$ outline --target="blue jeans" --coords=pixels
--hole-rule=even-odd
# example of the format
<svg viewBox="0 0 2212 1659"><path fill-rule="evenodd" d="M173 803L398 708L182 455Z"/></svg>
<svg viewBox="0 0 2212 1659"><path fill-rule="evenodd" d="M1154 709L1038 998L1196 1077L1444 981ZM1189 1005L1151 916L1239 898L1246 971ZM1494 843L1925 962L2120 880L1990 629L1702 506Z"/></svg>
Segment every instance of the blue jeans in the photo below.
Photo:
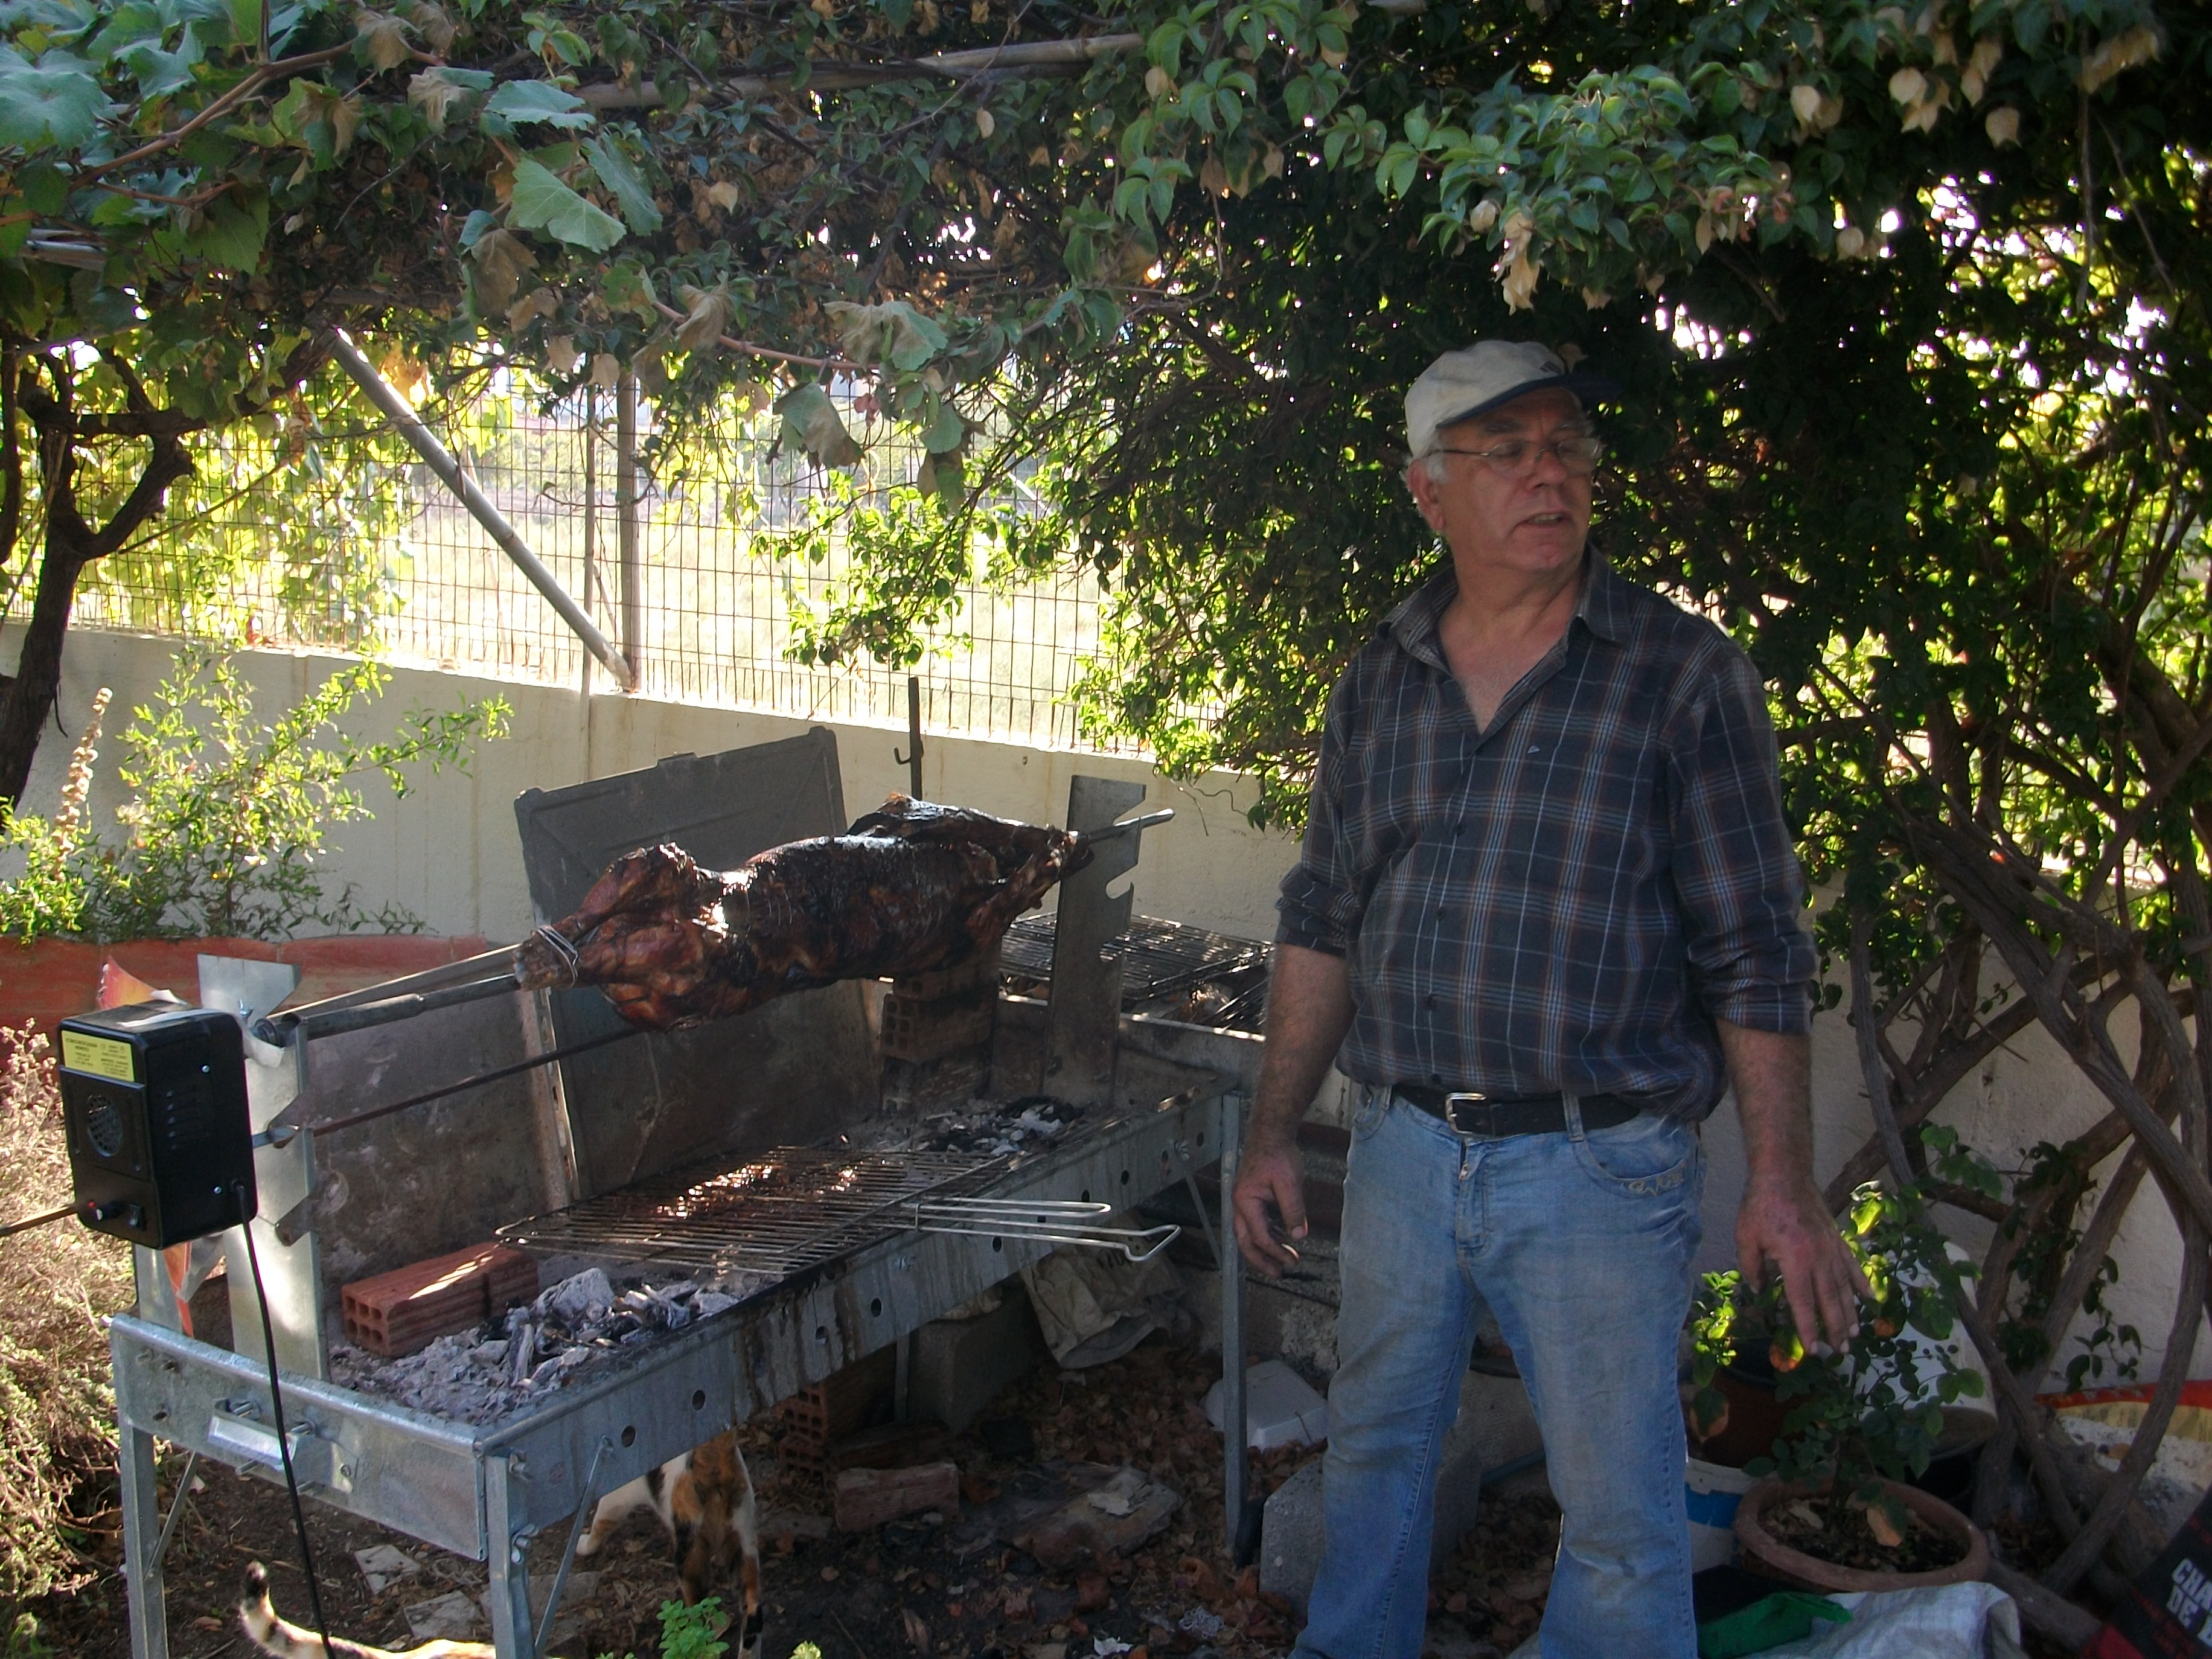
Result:
<svg viewBox="0 0 2212 1659"><path fill-rule="evenodd" d="M1565 1515L1540 1642L1544 1659L1691 1659L1696 1650L1684 1492L1685 1436L1677 1388L1678 1335L1686 1315L1703 1170L1695 1130L1653 1115L1586 1134L1571 1103L1565 1133L1474 1139L1377 1091L1356 1117L1345 1194L1337 1370L1329 1394L1330 1435L1324 1465L1325 1550L1296 1659L1415 1659L1422 1648L1438 1456L1468 1366L1478 1292L1488 1303L1516 1360L1543 1435L1550 1484Z"/></svg>

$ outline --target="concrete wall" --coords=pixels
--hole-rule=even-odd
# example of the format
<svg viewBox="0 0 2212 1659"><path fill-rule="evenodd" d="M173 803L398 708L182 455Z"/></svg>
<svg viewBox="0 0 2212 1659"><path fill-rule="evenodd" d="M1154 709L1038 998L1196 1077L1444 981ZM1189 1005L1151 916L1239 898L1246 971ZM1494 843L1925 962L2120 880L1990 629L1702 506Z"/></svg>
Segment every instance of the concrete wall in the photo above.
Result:
<svg viewBox="0 0 2212 1659"><path fill-rule="evenodd" d="M425 776L406 800L393 802L380 780L364 786L376 819L337 830L332 873L357 884L365 904L402 903L439 932L514 939L532 925L511 803L519 793L646 767L672 753L708 753L796 734L806 723L786 718L400 669L384 700L357 718L362 733L382 733L410 707L440 708L497 693L515 707L512 736L481 750L471 775ZM1296 852L1288 837L1254 831L1242 815L1254 796L1249 781L1219 774L1188 788L1160 778L1147 763L936 735L927 738L923 781L927 795L1036 822L1063 817L1070 775L1078 772L1146 781L1150 804L1174 805L1178 819L1145 836L1142 860L1132 875L1138 910L1254 938L1272 935L1275 886ZM2009 1171L2039 1140L2063 1141L2103 1115L2104 1104L2039 1027L2030 1029L1958 1089L1937 1116ZM115 690L94 799L95 815L110 813L119 797L113 736L167 671L174 645L165 640L84 630L70 637L58 717L63 731L79 732L96 687ZM2113 1250L2121 1277L2107 1296L2116 1318L2142 1330L2143 1376L2153 1376L2165 1352L2181 1241L2153 1183L2146 1182ZM1816 1019L1814 1046L1815 1163L1825 1182L1871 1131L1850 1029L1840 1009ZM1725 1103L1706 1127L1709 1164L1700 1271L1734 1265L1733 1221L1742 1184L1741 1141L1732 1104ZM847 724L836 728L847 805L855 813L908 781L892 753L904 744L903 729ZM341 661L301 653L248 650L237 658L269 716L307 694ZM70 744L57 732L43 748L27 802L44 811L57 799ZM1947 1209L1942 1223L1978 1257L1988 1242L1988 1223ZM2212 1345L2200 1337L2191 1375L2212 1376ZM1320 1115L1341 1115L1334 1087L1324 1091ZM0 634L0 662L13 659L13 638Z"/></svg>
<svg viewBox="0 0 2212 1659"><path fill-rule="evenodd" d="M397 902L421 916L433 931L514 939L532 927L512 805L517 794L643 768L675 753L706 754L800 734L810 723L790 718L634 698L399 668L384 697L349 722L363 735L385 735L408 709L446 708L496 694L515 710L509 738L480 748L470 775L428 775L400 803L375 776L362 786L376 819L336 828L329 867L337 880L355 882L366 908ZM927 796L1036 823L1064 819L1070 778L1078 772L1147 783L1147 804L1175 806L1176 820L1144 834L1141 861L1131 876L1139 914L1168 916L1243 937L1272 937L1275 886L1296 854L1289 838L1254 830L1243 816L1256 793L1249 780L1218 774L1189 788L1160 777L1148 762L933 735L926 738L923 783ZM118 732L171 667L173 641L80 629L67 641L56 731L42 744L26 805L49 811L57 800L72 745L61 732L81 733L95 690L113 689L92 803L96 821L106 821L124 793L115 775ZM836 726L847 807L855 815L908 785L902 726ZM343 659L294 652L241 651L235 663L255 689L257 712L270 719L320 684ZM14 630L0 635L0 660L13 661Z"/></svg>

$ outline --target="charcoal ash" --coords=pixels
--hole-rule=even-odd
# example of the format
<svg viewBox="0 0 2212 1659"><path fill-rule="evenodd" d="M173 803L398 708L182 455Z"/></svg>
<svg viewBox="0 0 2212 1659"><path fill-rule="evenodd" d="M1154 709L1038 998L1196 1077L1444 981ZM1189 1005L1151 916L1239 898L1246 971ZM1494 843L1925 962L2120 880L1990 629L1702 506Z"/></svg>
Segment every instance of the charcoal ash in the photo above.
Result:
<svg viewBox="0 0 2212 1659"><path fill-rule="evenodd" d="M1033 1149L1053 1139L1083 1115L1081 1108L1054 1097L1036 1093L1002 1102L979 1100L964 1110L930 1115L897 1143L900 1150L921 1152L965 1152L988 1157L1007 1156Z"/></svg>
<svg viewBox="0 0 2212 1659"><path fill-rule="evenodd" d="M725 1311L774 1281L768 1276L739 1272L653 1284L642 1278L619 1285L602 1269L592 1267L546 1288L532 1302L510 1310L477 1329L441 1337L414 1354L391 1361L344 1344L331 1350L332 1380L343 1387L385 1398L447 1419L480 1425L497 1420L561 1388L588 1366Z"/></svg>

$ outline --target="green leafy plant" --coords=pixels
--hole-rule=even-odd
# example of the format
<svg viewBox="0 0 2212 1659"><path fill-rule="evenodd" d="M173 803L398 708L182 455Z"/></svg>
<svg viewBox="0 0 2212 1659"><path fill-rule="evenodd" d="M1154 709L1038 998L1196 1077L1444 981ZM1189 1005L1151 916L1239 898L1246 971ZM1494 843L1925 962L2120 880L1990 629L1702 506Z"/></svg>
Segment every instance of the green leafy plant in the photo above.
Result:
<svg viewBox="0 0 2212 1659"><path fill-rule="evenodd" d="M1944 1431L1943 1407L1983 1393L1982 1377L1959 1364L1953 1338L1963 1278L1916 1186L1895 1192L1869 1182L1855 1192L1844 1231L1874 1296L1861 1310L1860 1334L1842 1353L1809 1352L1797 1333L1778 1279L1752 1291L1736 1272L1708 1274L1692 1310L1692 1424L1703 1429L1717 1428L1726 1407L1715 1385L1718 1373L1747 1344L1765 1340L1777 1376L1776 1395L1788 1407L1771 1455L1745 1465L1752 1475L1774 1474L1799 1491L1831 1491L1866 1516L1870 1533L1887 1548L1901 1541L1909 1519L1882 1484L1924 1473Z"/></svg>
<svg viewBox="0 0 2212 1659"><path fill-rule="evenodd" d="M51 819L0 808L0 845L23 850L24 874L0 885L0 932L19 939L73 935L100 940L153 937L288 937L301 929L419 931L421 921L396 906L363 911L350 884L333 890L322 866L329 826L372 816L356 779L380 773L399 797L410 792L410 768L465 769L473 743L504 733L510 709L499 697L449 710L410 712L392 739L365 742L340 725L359 701L379 695L389 676L366 661L342 670L271 724L256 720L250 688L228 659L188 646L150 703L139 707L121 740L126 757L117 770L131 795L115 814L123 839L112 842L90 827L84 811L96 726L79 744L61 808Z"/></svg>
<svg viewBox="0 0 2212 1659"><path fill-rule="evenodd" d="M728 1644L718 1638L728 1627L719 1598L709 1597L690 1607L674 1601L664 1601L659 1614L663 1632L659 1649L661 1659L715 1659L728 1651ZM791 1659L822 1659L818 1645L805 1641L793 1649ZM613 1659L610 1654L601 1659Z"/></svg>
<svg viewBox="0 0 2212 1659"><path fill-rule="evenodd" d="M726 1626L719 1597L708 1597L690 1607L674 1601L664 1602L660 1611L662 1659L717 1659L728 1650L728 1644L717 1638Z"/></svg>

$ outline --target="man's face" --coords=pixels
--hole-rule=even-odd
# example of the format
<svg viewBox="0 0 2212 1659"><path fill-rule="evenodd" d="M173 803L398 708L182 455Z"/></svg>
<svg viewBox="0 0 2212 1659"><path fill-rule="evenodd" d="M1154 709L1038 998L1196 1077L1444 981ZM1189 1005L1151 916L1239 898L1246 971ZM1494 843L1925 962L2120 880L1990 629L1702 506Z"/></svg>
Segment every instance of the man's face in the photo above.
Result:
<svg viewBox="0 0 2212 1659"><path fill-rule="evenodd" d="M1581 557L1592 513L1592 476L1564 465L1556 453L1548 453L1508 465L1463 453L1445 453L1438 477L1431 477L1426 460L1415 460L1408 469L1407 482L1425 519L1450 547L1458 568L1534 575L1551 572ZM1446 452L1486 451L1515 441L1537 447L1589 432L1589 421L1573 394L1556 387L1530 393L1480 416L1446 427L1438 433L1438 448Z"/></svg>

